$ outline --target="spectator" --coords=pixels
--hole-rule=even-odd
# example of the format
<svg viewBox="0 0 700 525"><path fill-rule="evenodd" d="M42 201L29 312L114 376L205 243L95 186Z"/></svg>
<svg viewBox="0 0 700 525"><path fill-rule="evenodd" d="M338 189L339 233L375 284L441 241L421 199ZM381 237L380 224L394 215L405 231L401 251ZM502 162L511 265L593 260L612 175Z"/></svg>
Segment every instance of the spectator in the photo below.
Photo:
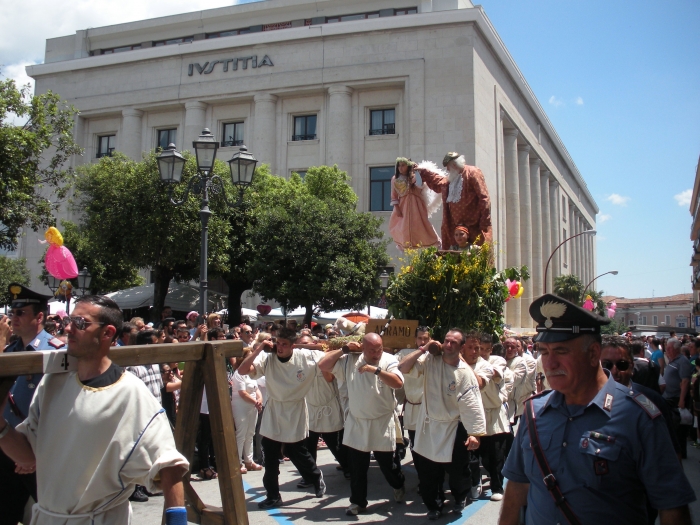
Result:
<svg viewBox="0 0 700 525"><path fill-rule="evenodd" d="M660 394L659 385L659 377L660 371L659 367L649 360L644 357L645 351L645 344L640 340L634 340L630 346L632 354L634 357L634 366L632 374L632 379L634 382L651 389Z"/></svg>
<svg viewBox="0 0 700 525"><path fill-rule="evenodd" d="M210 330L214 328L220 327L222 326L222 322L221 317L218 313L212 313L208 315L207 320L207 326Z"/></svg>
<svg viewBox="0 0 700 525"><path fill-rule="evenodd" d="M163 364L160 369L161 373L162 381L164 385L161 391L162 405L171 424L174 427L176 423L176 416L177 408L175 394L181 387L181 380L175 377L171 366L167 364Z"/></svg>
<svg viewBox="0 0 700 525"><path fill-rule="evenodd" d="M666 346L666 352L669 360L664 377L666 383L666 387L663 396L673 411L674 423L678 441L681 447L681 454L684 460L687 456L687 426L681 423L680 409L690 408L688 403L690 386L690 381L693 371L693 367L687 358L681 354L680 349L681 342L676 338L668 339Z"/></svg>
<svg viewBox="0 0 700 525"><path fill-rule="evenodd" d="M190 333L190 338L193 339L197 326L197 319L199 316L198 312L194 311L190 311L186 316L187 327Z"/></svg>
<svg viewBox="0 0 700 525"><path fill-rule="evenodd" d="M116 341L116 346L126 346L131 345L132 334L134 334L137 332L136 328L134 324L130 322L125 322L122 326L120 333Z"/></svg>
<svg viewBox="0 0 700 525"><path fill-rule="evenodd" d="M666 363L664 358L664 354L660 347L660 340L656 338L652 338L649 344L651 353L652 352L650 360L655 364L659 366L660 374L662 376L664 375Z"/></svg>
<svg viewBox="0 0 700 525"><path fill-rule="evenodd" d="M253 441L258 418L262 410L262 397L256 381L247 376L241 376L237 370L243 359L249 354L250 350L246 348L242 357L234 360L233 367L234 371L233 382L232 408L235 424L238 452L242 459L241 473L245 473L249 470L254 471L262 470L262 466L258 465L253 459Z"/></svg>
<svg viewBox="0 0 700 525"><path fill-rule="evenodd" d="M167 318L172 318L172 308L169 306L164 306L162 311L161 312L161 317L160 321L155 324L153 328L162 328L162 326Z"/></svg>
<svg viewBox="0 0 700 525"><path fill-rule="evenodd" d="M146 325L143 318L141 317L132 317L130 321L136 328L137 331L142 331L146 329Z"/></svg>

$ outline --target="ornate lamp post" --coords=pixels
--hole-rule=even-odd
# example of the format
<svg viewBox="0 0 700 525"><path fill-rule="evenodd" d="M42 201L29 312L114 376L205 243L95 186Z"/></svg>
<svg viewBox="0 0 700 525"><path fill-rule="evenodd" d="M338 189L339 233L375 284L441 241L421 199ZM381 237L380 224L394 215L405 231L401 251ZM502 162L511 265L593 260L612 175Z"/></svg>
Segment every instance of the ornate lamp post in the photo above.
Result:
<svg viewBox="0 0 700 525"><path fill-rule="evenodd" d="M617 275L619 271L611 271L603 273L597 276L588 283L584 289L582 295L583 298L585 298L587 289L589 288L594 281L603 276L608 274Z"/></svg>
<svg viewBox="0 0 700 525"><path fill-rule="evenodd" d="M248 152L246 146L241 146L239 152L235 153L229 163L232 183L239 189L239 197L236 203L229 203L225 196L224 185L220 177L216 175L211 175L219 146L209 129L205 128L193 145L196 155L198 173L189 180L184 197L178 201L173 198L173 192L176 184L180 183L185 163L184 157L176 150L175 145L171 143L158 157L158 167L161 179L168 187L168 194L173 205L180 206L186 202L190 192L201 195L200 216L202 226L201 239L200 282L200 314L204 315L206 311L208 288L208 273L207 269L208 249L208 222L212 213L209 208L209 191L216 194L220 194L229 207L241 206L244 192L247 187L251 185L257 161L253 155Z"/></svg>
<svg viewBox="0 0 700 525"><path fill-rule="evenodd" d="M584 235L596 235L596 230L586 230L570 237L561 242L552 252L548 259L545 268L543 284L544 282L544 293L547 293L547 278L548 268L552 258L557 251L562 245L571 240L579 236Z"/></svg>

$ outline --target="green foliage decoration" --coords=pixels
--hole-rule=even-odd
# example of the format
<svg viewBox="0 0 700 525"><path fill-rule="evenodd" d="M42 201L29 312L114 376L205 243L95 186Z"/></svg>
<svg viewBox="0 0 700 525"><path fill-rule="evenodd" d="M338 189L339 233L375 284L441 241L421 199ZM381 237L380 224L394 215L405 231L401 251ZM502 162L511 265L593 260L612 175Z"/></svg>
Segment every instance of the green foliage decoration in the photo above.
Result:
<svg viewBox="0 0 700 525"><path fill-rule="evenodd" d="M519 268L507 268L499 272L492 265L493 258L492 247L487 243L480 247L473 247L470 251L454 252L440 252L435 248L406 252L402 261L404 265L396 276L392 278L386 294L390 313L400 319L418 320L420 324L432 327L433 337L442 340L449 329L457 327L466 330L476 330L487 333L501 335L504 329L503 313L506 300L509 296L505 281L509 279L523 282L530 277L526 266Z"/></svg>

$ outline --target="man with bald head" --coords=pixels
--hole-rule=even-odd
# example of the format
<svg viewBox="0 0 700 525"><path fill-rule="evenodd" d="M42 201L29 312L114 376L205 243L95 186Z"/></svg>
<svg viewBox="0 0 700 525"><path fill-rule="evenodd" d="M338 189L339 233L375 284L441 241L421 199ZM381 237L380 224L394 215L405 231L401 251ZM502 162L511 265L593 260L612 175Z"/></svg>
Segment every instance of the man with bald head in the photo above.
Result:
<svg viewBox="0 0 700 525"><path fill-rule="evenodd" d="M348 447L348 461L351 477L351 491L350 504L345 513L353 517L367 508L367 475L372 451L386 480L394 490L394 498L397 503L402 502L405 494L404 477L400 465L394 462L397 423L394 412L395 404L394 390L403 387L403 376L398 369L399 363L395 357L383 351L382 339L378 334L370 333L364 336L361 344L350 343L343 349L328 352L318 364L320 371L332 373L338 380L347 383L349 409L346 417L343 444Z"/></svg>

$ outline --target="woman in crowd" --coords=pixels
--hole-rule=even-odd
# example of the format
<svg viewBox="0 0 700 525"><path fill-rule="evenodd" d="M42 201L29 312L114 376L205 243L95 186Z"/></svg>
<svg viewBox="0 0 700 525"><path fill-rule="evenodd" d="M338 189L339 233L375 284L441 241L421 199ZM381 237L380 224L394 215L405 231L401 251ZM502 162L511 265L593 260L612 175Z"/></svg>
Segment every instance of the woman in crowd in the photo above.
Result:
<svg viewBox="0 0 700 525"><path fill-rule="evenodd" d="M241 361L250 353L250 349L246 348L242 357L235 359L234 364L232 407L236 432L238 451L242 458L241 473L245 473L249 470L254 471L262 470L262 466L255 463L253 459L253 441L258 415L262 410L262 397L256 381L248 376L242 376L236 371Z"/></svg>
<svg viewBox="0 0 700 525"><path fill-rule="evenodd" d="M176 378L170 365L168 364L163 364L160 368L163 385L161 391L162 405L165 410L167 416L174 428L175 425L177 408L175 392L180 390L182 384L180 379Z"/></svg>

